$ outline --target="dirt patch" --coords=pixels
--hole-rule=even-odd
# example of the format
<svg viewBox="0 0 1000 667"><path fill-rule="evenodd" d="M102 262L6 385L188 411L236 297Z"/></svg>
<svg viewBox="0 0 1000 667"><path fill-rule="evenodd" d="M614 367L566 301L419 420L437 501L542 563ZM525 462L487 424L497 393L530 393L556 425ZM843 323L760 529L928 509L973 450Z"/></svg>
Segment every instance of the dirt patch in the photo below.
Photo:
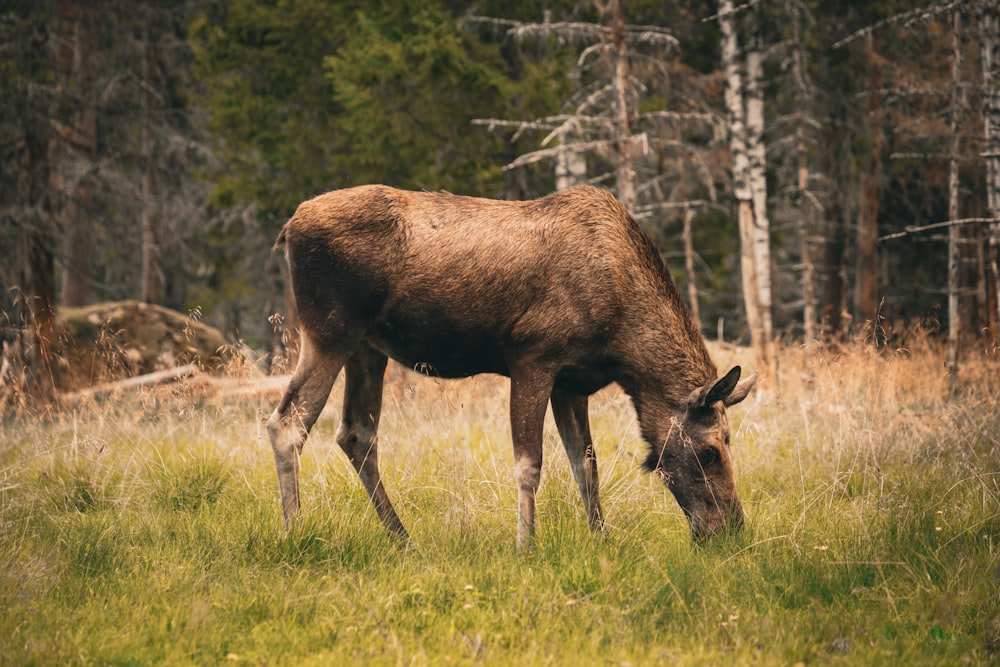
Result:
<svg viewBox="0 0 1000 667"><path fill-rule="evenodd" d="M232 357L232 350L218 330L200 322L196 314L185 314L164 307L131 301L95 304L87 307L60 309L57 315L57 354L60 359L56 382L61 390L67 391L194 363L202 370L212 373L220 373Z"/></svg>

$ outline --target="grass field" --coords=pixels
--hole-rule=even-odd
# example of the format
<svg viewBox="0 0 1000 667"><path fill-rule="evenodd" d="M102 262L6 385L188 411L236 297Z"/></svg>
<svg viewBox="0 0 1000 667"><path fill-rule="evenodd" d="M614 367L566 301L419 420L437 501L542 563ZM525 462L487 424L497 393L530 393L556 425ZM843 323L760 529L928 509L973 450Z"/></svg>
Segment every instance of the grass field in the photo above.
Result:
<svg viewBox="0 0 1000 667"><path fill-rule="evenodd" d="M391 372L381 433L383 478L415 545L402 550L385 536L349 463L334 443L341 383L303 453L303 517L289 534L283 534L273 460L263 423L276 396L225 399L194 383L77 404L50 418L9 418L0 430L0 664L172 664L595 665L1000 664L1000 364L995 350L977 353L950 382L941 355L918 336L907 349L789 347L782 350L777 383L731 410L738 483L749 523L741 535L694 548L680 508L659 482L637 470L644 451L628 398L610 388L591 400L608 533L592 536L552 422L548 422L536 551L525 554L514 549L515 501L504 379L448 382ZM713 347L720 369L749 359L741 352Z"/></svg>

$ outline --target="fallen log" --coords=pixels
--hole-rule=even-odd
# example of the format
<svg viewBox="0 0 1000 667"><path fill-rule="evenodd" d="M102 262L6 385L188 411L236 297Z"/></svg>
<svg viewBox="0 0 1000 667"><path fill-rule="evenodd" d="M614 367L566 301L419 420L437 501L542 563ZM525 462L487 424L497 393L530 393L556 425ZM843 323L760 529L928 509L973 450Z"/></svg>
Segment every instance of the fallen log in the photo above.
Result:
<svg viewBox="0 0 1000 667"><path fill-rule="evenodd" d="M198 366L193 363L181 366L170 368L99 385L76 391L63 394L62 398L68 400L75 400L87 398L94 398L120 391L136 390L176 381L190 377L200 372Z"/></svg>

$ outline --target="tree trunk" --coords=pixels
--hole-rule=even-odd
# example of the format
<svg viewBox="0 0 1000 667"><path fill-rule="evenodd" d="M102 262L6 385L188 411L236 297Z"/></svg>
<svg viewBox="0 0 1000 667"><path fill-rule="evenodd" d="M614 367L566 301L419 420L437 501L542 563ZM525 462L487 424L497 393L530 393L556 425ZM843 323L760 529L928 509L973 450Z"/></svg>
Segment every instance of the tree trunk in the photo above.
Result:
<svg viewBox="0 0 1000 667"><path fill-rule="evenodd" d="M701 323L699 303L694 266L694 252L692 238L691 227L693 212L690 206L685 206L683 216L683 239L685 250L685 265L687 277L687 284L688 300L692 318L697 327L701 330Z"/></svg>
<svg viewBox="0 0 1000 667"><path fill-rule="evenodd" d="M827 182L821 209L817 209L815 230L820 240L820 249L817 253L817 286L819 329L819 336L842 340L846 335L851 319L847 311L847 234L850 202L854 192L853 160L850 117L855 102L842 95L828 95L823 97L825 116L818 139L817 159ZM825 47L820 48L819 53L817 78L822 81L831 80L835 75L830 53L832 46L827 41L829 30L823 30Z"/></svg>
<svg viewBox="0 0 1000 667"><path fill-rule="evenodd" d="M827 334L837 339L844 339L850 326L850 315L846 313L847 289L846 253L847 249L847 214L839 197L836 193L827 209L828 213L824 243L823 262L825 280L822 301L822 317Z"/></svg>
<svg viewBox="0 0 1000 667"><path fill-rule="evenodd" d="M586 182L586 158L584 154L572 151L567 151L558 154L555 160L555 185L556 191L561 191ZM560 138L564 145L572 143L573 139L569 136L564 136Z"/></svg>
<svg viewBox="0 0 1000 667"><path fill-rule="evenodd" d="M806 109L808 105L808 94L803 65L803 51L801 41L799 7L798 2L793 2L790 11L792 18L793 41L792 64L798 114L796 129L797 180L800 246L800 253L802 265L802 275L801 280L804 306L803 311L803 326L804 338L807 343L816 339L816 305L814 268L811 255L810 240L811 233L810 214L813 207L806 195L809 187L808 154L806 144Z"/></svg>
<svg viewBox="0 0 1000 667"><path fill-rule="evenodd" d="M613 79L615 144L618 155L618 165L616 175L617 194L623 205L631 212L635 210L635 175L632 159L633 152L630 116L627 93L629 85L629 66L624 15L623 0L610 0L606 8L606 18L610 26L613 51Z"/></svg>
<svg viewBox="0 0 1000 667"><path fill-rule="evenodd" d="M153 9L151 3L147 1L144 7L145 13L143 72L142 116L141 139L144 169L143 167L142 189L143 205L141 220L142 264L140 283L140 299L146 303L158 303L160 281L160 273L158 236L159 218L156 175L155 171L157 155L155 131L156 82L155 71L155 47L153 39Z"/></svg>
<svg viewBox="0 0 1000 667"><path fill-rule="evenodd" d="M878 297L878 218L880 203L884 136L882 128L882 69L870 45L869 54L872 72L868 87L869 93L865 117L870 143L868 158L861 179L856 248L856 260L854 302L854 314L859 322L869 322L870 329L869 333L876 341L879 328L877 319Z"/></svg>
<svg viewBox="0 0 1000 667"><path fill-rule="evenodd" d="M20 362L24 370L24 385L21 389L32 408L44 409L56 402L54 353L55 331L54 221L52 213L52 200L54 185L49 153L52 140L49 119L37 116L34 112L26 112L23 116L25 120L25 132L18 168L27 176L24 180L25 190L19 193L19 203L24 210L22 219L19 282L22 289L25 303L20 310L20 327L22 341Z"/></svg>
<svg viewBox="0 0 1000 667"><path fill-rule="evenodd" d="M511 169L504 169L504 198L509 201L521 201L529 198L529 191L525 166L519 166ZM519 49L511 42L505 42L500 49L500 54L507 66L507 74L510 80L517 81L524 75L524 63ZM511 164L519 155L515 140L516 132L508 131L503 134L504 150L504 164ZM516 108L521 108L520 104L516 97L507 101Z"/></svg>
<svg viewBox="0 0 1000 667"><path fill-rule="evenodd" d="M28 370L28 395L46 405L55 402L56 392L54 355L55 333L55 292L53 240L47 234L34 232L28 234L24 285L27 291L31 321L28 329L31 333L31 341L26 351L26 366Z"/></svg>
<svg viewBox="0 0 1000 667"><path fill-rule="evenodd" d="M986 165L987 208L990 217L996 220L988 226L987 259L989 278L987 288L987 322L994 344L1000 344L1000 91L993 77L993 69L998 63L997 46L998 17L995 6L984 6L980 19L980 41L983 88L984 149Z"/></svg>
<svg viewBox="0 0 1000 667"><path fill-rule="evenodd" d="M747 144L746 115L744 111L742 83L740 74L734 10L731 0L721 0L719 4L719 18L721 38L721 51L725 77L724 97L726 105L733 178L733 190L737 205L737 214L741 245L741 265L742 287L747 323L760 370L765 377L770 371L770 340L765 336L764 306L761 302L761 291L759 277L758 257L755 253L759 236L756 227L753 193Z"/></svg>
<svg viewBox="0 0 1000 667"><path fill-rule="evenodd" d="M89 177L83 177L70 193L64 218L65 234L65 246L64 250L65 264L61 278L61 302L63 306L73 307L84 306L89 302L90 275L93 250L93 186Z"/></svg>
<svg viewBox="0 0 1000 667"><path fill-rule="evenodd" d="M757 348L763 365L773 362L771 347L773 336L769 218L767 210L766 149L764 141L764 101L761 83L763 76L763 58L760 25L755 10L752 14L753 34L746 58L746 112L747 146L749 165L749 176L753 205L753 229L752 240L754 268L761 331Z"/></svg>
<svg viewBox="0 0 1000 667"><path fill-rule="evenodd" d="M529 192L526 172L524 166L518 166L511 169L504 169L504 199L511 201L517 201L529 199ZM518 151L513 140L514 132L509 132L504 137L504 164L511 164L518 156Z"/></svg>
<svg viewBox="0 0 1000 667"><path fill-rule="evenodd" d="M74 157L68 162L78 164L67 191L67 204L63 218L64 236L63 252L64 264L61 279L61 299L64 306L82 306L88 303L94 226L92 169L96 159L97 106L96 63L98 48L96 31L99 19L99 4L64 1L57 5L60 38L57 50L57 73L63 94L72 97L79 107L70 127L66 127L62 137L65 150Z"/></svg>
<svg viewBox="0 0 1000 667"><path fill-rule="evenodd" d="M953 15L952 41L953 45L951 111L950 127L951 139L949 161L949 221L959 220L959 127L960 115L964 106L964 94L960 80L961 56L961 12L955 11ZM948 332L947 359L948 369L953 378L958 371L962 318L960 312L960 272L959 268L962 238L961 226L953 224L948 227Z"/></svg>

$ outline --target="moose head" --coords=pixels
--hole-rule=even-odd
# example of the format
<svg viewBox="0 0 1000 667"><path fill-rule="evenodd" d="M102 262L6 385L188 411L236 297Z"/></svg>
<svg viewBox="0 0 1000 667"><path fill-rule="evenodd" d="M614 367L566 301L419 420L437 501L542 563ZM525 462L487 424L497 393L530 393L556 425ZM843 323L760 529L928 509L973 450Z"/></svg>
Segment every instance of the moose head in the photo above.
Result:
<svg viewBox="0 0 1000 667"><path fill-rule="evenodd" d="M694 539L700 542L723 530L739 530L743 523L743 512L735 488L729 429L726 408L743 400L758 381L756 372L740 382L741 368L737 365L724 376L709 384L691 391L683 408L666 419L667 423L659 426L660 435L654 440L650 436L651 450L642 467L658 476L670 490L688 519Z"/></svg>

